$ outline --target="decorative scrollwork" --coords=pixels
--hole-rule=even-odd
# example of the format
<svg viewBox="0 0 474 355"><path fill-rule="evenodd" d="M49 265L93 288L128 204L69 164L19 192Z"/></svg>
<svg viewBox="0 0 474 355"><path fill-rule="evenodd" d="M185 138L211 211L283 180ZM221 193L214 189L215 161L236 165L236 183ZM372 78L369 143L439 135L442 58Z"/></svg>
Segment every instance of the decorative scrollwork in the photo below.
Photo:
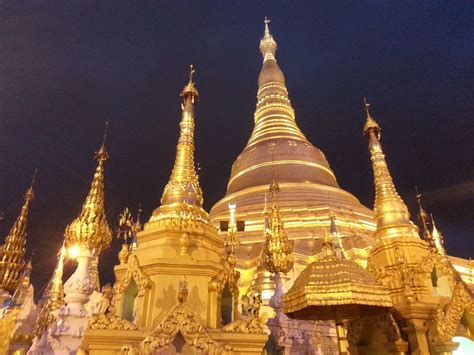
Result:
<svg viewBox="0 0 474 355"><path fill-rule="evenodd" d="M125 273L121 279L117 281L114 287L114 294L122 294L128 286L131 280L133 279L137 285L138 291L138 296L143 296L147 288L151 287L151 282L150 280L141 269L136 255L133 254L129 257L127 265L128 267Z"/></svg>
<svg viewBox="0 0 474 355"><path fill-rule="evenodd" d="M142 343L143 353L147 354L165 350L173 341L180 332L188 345L196 351L208 354L228 354L231 348L220 344L214 341L196 319L194 313L185 305L181 303L175 305L165 318L151 333Z"/></svg>
<svg viewBox="0 0 474 355"><path fill-rule="evenodd" d="M113 314L108 313L106 314L97 314L92 317L89 322L89 328L91 329L106 330L104 329L111 330L136 330L139 328L134 324Z"/></svg>
<svg viewBox="0 0 474 355"><path fill-rule="evenodd" d="M473 308L473 301L469 292L467 291L466 286L462 281L458 281L455 286L450 303L444 307L442 305L437 311L436 318L437 330L440 338L444 341L450 341L454 335L462 316L463 316L464 312L468 307Z"/></svg>
<svg viewBox="0 0 474 355"><path fill-rule="evenodd" d="M260 318L252 317L251 318L241 319L235 321L223 327L223 331L226 332L249 333L254 334L264 334L265 326L263 322Z"/></svg>

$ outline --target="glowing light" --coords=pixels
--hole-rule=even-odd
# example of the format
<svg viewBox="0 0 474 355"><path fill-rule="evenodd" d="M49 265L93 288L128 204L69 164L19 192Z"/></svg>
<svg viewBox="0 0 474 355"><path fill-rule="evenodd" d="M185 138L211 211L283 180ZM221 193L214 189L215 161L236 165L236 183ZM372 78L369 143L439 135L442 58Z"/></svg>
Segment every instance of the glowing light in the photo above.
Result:
<svg viewBox="0 0 474 355"><path fill-rule="evenodd" d="M68 249L68 254L71 258L75 258L79 255L80 249L76 244Z"/></svg>

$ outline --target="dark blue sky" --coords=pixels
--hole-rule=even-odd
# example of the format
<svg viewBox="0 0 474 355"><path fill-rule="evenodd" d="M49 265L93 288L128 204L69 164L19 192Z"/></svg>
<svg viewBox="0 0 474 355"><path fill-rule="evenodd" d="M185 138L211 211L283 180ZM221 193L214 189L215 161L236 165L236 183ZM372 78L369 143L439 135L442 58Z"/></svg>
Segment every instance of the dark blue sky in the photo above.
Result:
<svg viewBox="0 0 474 355"><path fill-rule="evenodd" d="M263 31L263 16L272 18L271 29L279 46L277 58L284 73L298 123L309 139L325 153L342 187L356 195L365 205L372 207L374 191L372 174L366 140L361 133L364 121L362 98L366 95L372 104L374 116L383 128L382 143L398 190L414 213L414 184L426 193L426 208L434 213L450 253L464 257L473 256L474 218L474 120L474 7L466 1L299 1L109 1L3 1L0 7L0 210L5 211L5 220L0 224L1 239L6 234L21 205L21 199L34 168L38 168L37 197L32 206L28 250L34 252L34 282L41 286L50 275L66 224L77 216L90 184L95 163L91 158L100 143L105 119L110 122L109 147L110 157L106 172L106 206L110 224L115 228L117 216L126 205L133 208L142 202L144 221L158 204L173 163L180 116L179 92L187 79L187 67L192 62L197 68L197 83L201 96L197 114L197 152L207 209L224 194L232 162L244 146L252 130L257 77L261 64L258 43ZM110 272L119 244L117 240L104 256Z"/></svg>

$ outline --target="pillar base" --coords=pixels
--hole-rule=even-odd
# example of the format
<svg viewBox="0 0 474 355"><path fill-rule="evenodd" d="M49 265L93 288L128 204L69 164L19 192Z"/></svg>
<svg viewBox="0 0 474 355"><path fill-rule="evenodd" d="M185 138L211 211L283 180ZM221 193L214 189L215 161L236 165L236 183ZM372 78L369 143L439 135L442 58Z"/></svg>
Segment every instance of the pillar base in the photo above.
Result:
<svg viewBox="0 0 474 355"><path fill-rule="evenodd" d="M437 355L450 355L459 347L459 343L455 342L441 342L439 343L434 343L433 346L434 349Z"/></svg>

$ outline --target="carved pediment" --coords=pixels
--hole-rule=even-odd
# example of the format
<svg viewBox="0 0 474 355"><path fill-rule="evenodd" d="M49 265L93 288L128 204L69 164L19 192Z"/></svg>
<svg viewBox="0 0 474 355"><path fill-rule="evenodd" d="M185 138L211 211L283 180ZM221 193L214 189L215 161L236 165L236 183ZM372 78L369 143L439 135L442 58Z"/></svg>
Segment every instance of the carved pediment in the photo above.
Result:
<svg viewBox="0 0 474 355"><path fill-rule="evenodd" d="M229 346L222 345L214 341L196 319L194 312L188 307L180 303L172 308L165 318L151 333L142 343L143 352L147 354L153 354L158 353L166 349L174 340L179 333L181 334L186 343L198 353L213 354L228 354L231 349Z"/></svg>
<svg viewBox="0 0 474 355"><path fill-rule="evenodd" d="M137 256L133 254L128 258L127 269L125 273L122 278L115 283L114 288L114 292L116 295L121 294L126 290L132 279L133 279L137 286L138 290L138 296L144 296L146 289L151 288L151 281L145 273L141 270Z"/></svg>

